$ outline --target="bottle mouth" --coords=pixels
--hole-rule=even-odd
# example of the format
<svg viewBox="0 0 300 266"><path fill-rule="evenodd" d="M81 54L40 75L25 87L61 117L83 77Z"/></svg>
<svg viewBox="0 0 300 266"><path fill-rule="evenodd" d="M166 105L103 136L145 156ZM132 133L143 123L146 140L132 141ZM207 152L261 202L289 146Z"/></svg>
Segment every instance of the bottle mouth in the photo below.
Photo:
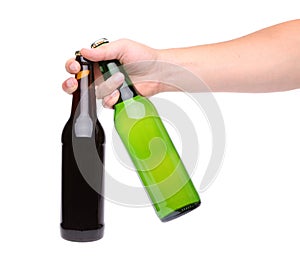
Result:
<svg viewBox="0 0 300 266"><path fill-rule="evenodd" d="M108 39L104 38L102 38L97 40L91 44L91 48L96 48L104 44L109 43Z"/></svg>

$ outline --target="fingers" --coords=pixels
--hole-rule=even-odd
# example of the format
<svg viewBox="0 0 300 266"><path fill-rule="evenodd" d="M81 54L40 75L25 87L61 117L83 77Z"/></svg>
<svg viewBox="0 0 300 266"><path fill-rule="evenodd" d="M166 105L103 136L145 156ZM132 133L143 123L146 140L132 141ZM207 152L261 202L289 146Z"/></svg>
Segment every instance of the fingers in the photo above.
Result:
<svg viewBox="0 0 300 266"><path fill-rule="evenodd" d="M68 73L69 72L71 74L75 74L79 72L80 70L80 64L74 59L76 58L72 58L70 59L66 62L65 67Z"/></svg>
<svg viewBox="0 0 300 266"><path fill-rule="evenodd" d="M105 81L100 84L96 89L96 97L102 99L110 95L123 84L124 80L124 76L121 72L117 72Z"/></svg>
<svg viewBox="0 0 300 266"><path fill-rule="evenodd" d="M62 83L62 87L64 91L70 94L74 92L77 88L78 84L77 80L73 77L72 77L70 78L69 78ZM65 67L66 71L70 73L71 74L75 74L79 72L80 70L80 64L73 58L71 59L70 59L66 62Z"/></svg>
<svg viewBox="0 0 300 266"><path fill-rule="evenodd" d="M64 91L70 94L74 92L77 88L78 84L77 80L73 77L72 77L68 79L63 82L62 87Z"/></svg>
<svg viewBox="0 0 300 266"><path fill-rule="evenodd" d="M118 90L114 90L116 91L112 91L114 92L108 96L104 97L103 101L102 103L105 108L112 108L114 104L118 101L119 96L119 92Z"/></svg>
<svg viewBox="0 0 300 266"><path fill-rule="evenodd" d="M123 39L121 40L115 41L95 49L87 49L85 48L81 50L81 54L87 59L95 62L100 61L106 60L117 59L121 60L123 55L128 47L132 41ZM112 107L119 97L119 92L115 90L120 87L124 81L124 75L121 73L116 73L111 77L107 80L99 85L96 90L96 97L103 99L103 104L107 107ZM62 87L64 91L70 94L74 92L77 88L78 84L77 80L73 76L63 82ZM72 74L77 74L80 70L80 66L78 62L73 58L66 61L65 67L66 71ZM98 77L98 82L100 76L95 73L95 77Z"/></svg>
<svg viewBox="0 0 300 266"><path fill-rule="evenodd" d="M121 72L117 72L108 79L100 84L97 88L96 91L96 98L102 98L103 100L102 105L107 108L112 108L114 104L118 101L119 95L119 91L117 90L123 83L125 78L123 74Z"/></svg>

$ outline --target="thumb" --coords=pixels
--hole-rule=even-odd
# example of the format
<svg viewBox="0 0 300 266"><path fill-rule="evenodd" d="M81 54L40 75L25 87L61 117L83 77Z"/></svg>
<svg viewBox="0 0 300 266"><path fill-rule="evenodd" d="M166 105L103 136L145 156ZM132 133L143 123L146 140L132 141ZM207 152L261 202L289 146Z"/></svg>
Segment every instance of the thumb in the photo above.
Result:
<svg viewBox="0 0 300 266"><path fill-rule="evenodd" d="M125 40L119 40L109 43L105 44L96 48L84 48L80 51L83 56L87 59L95 62L99 61L116 59L120 60L124 54L127 45L127 41Z"/></svg>

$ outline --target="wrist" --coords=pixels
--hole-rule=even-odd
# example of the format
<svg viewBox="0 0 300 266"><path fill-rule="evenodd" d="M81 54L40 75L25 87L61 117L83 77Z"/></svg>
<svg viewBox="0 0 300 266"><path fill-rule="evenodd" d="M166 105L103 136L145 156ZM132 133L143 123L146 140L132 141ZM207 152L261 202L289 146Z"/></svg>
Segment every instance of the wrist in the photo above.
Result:
<svg viewBox="0 0 300 266"><path fill-rule="evenodd" d="M197 76L195 72L195 61L194 57L196 56L191 54L191 47L187 48L174 48L159 50L158 61L161 64L158 64L160 70L158 71L161 83L160 86L160 91L164 92L179 91L183 91L181 90L193 92L196 89L190 88L186 88L185 83L191 82L191 77ZM193 75L187 74L192 71Z"/></svg>
<svg viewBox="0 0 300 266"><path fill-rule="evenodd" d="M180 61L176 54L177 54L179 49L175 48L172 48L168 49L163 49L157 50L156 70L158 83L157 81L157 87L159 92L165 92L178 91L178 88L174 85L176 85L174 81L178 78L178 70L180 67Z"/></svg>
<svg viewBox="0 0 300 266"><path fill-rule="evenodd" d="M168 49L164 49L158 50L158 57L157 55L158 61L174 64L178 65L180 60L178 57L178 52L179 48L172 48Z"/></svg>

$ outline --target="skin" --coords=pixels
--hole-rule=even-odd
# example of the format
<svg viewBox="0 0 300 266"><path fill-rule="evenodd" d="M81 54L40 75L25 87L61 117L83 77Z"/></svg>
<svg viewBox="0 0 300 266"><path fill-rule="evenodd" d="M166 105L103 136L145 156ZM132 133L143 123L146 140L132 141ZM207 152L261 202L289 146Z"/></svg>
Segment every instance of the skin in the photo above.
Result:
<svg viewBox="0 0 300 266"><path fill-rule="evenodd" d="M131 40L121 39L95 49L82 49L81 52L84 57L95 62L104 60L117 59L123 64L129 66L126 70L135 84L136 88L141 95L150 96L162 92L179 90L175 87L159 81L162 79L175 81L180 79L180 73L177 73L177 68L165 71L159 62L166 62L188 70L206 83L212 92L245 92L252 93L285 91L300 88L300 19L281 23L233 40L219 43L182 48L160 49L154 49ZM100 81L96 89L97 98L103 99L103 106L112 107L119 97L119 93L116 89L122 84L124 76L118 72L105 82ZM73 76L63 82L62 87L67 93L73 93L77 87L77 81ZM73 57L67 61L65 67L70 74L75 74L81 69ZM190 92L202 92L200 87L190 86ZM147 62L145 66L139 62Z"/></svg>

